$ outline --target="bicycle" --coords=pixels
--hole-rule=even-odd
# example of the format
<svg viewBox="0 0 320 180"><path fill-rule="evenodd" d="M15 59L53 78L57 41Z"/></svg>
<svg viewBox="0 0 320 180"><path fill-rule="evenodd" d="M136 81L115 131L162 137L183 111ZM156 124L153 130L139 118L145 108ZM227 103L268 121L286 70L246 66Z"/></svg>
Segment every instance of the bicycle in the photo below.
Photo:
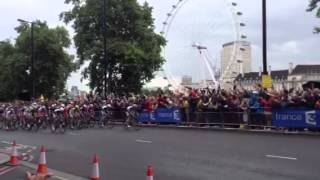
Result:
<svg viewBox="0 0 320 180"><path fill-rule="evenodd" d="M133 128L135 130L140 130L140 128L138 124L139 124L136 119L137 115L137 113L138 113L135 105L131 106L130 105L127 109L126 114L126 120L124 124L124 128L127 130L130 130L128 129Z"/></svg>

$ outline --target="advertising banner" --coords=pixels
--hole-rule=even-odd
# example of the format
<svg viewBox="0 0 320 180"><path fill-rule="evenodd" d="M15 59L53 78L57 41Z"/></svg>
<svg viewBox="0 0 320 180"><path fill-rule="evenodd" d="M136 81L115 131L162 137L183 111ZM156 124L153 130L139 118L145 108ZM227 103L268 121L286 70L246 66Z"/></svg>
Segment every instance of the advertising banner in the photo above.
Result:
<svg viewBox="0 0 320 180"><path fill-rule="evenodd" d="M162 108L160 108L151 113L150 113L146 111L141 112L137 117L137 120L140 122L167 123L180 123L182 119L181 112L181 110L177 108L168 109Z"/></svg>
<svg viewBox="0 0 320 180"><path fill-rule="evenodd" d="M320 111L318 110L298 110L283 109L279 110L274 110L272 114L273 114L272 121L272 125L276 127L297 128L320 128Z"/></svg>

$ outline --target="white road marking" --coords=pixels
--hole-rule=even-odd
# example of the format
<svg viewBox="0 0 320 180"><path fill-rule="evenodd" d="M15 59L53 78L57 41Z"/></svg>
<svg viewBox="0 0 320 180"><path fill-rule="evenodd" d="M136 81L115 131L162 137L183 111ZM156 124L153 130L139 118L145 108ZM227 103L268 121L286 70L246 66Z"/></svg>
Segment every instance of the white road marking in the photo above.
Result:
<svg viewBox="0 0 320 180"><path fill-rule="evenodd" d="M0 172L1 172L9 168L8 166L5 166L0 168Z"/></svg>
<svg viewBox="0 0 320 180"><path fill-rule="evenodd" d="M151 144L153 142L151 141L144 140L138 139L137 138L136 142L141 143L147 143Z"/></svg>
<svg viewBox="0 0 320 180"><path fill-rule="evenodd" d="M291 157L282 156L272 155L265 155L266 157L271 158L283 159L290 160L297 160L297 158Z"/></svg>
<svg viewBox="0 0 320 180"><path fill-rule="evenodd" d="M75 175L59 171L52 169L49 168L48 171L54 175L54 177L55 177L61 180L87 180L87 178L80 177ZM37 166L39 165L35 164L29 162L23 161L21 163L22 166L32 169L36 169L35 170L39 167Z"/></svg>
<svg viewBox="0 0 320 180"><path fill-rule="evenodd" d="M34 156L32 155L30 155L28 161L31 162L34 158Z"/></svg>
<svg viewBox="0 0 320 180"><path fill-rule="evenodd" d="M4 144L8 144L12 145L12 142L2 141L0 142Z"/></svg>
<svg viewBox="0 0 320 180"><path fill-rule="evenodd" d="M69 135L76 136L80 136L80 134L78 133L73 133L72 132L68 133Z"/></svg>
<svg viewBox="0 0 320 180"><path fill-rule="evenodd" d="M62 180L68 180L68 179L58 176L53 176L54 178Z"/></svg>
<svg viewBox="0 0 320 180"><path fill-rule="evenodd" d="M13 170L15 167L11 167L7 168L7 169L0 172L0 175L2 175L8 172Z"/></svg>
<svg viewBox="0 0 320 180"><path fill-rule="evenodd" d="M34 146L19 144L17 144L17 149L21 149L26 148L36 149L38 147ZM1 143L6 144L8 144L12 146L12 142L5 141L1 141Z"/></svg>

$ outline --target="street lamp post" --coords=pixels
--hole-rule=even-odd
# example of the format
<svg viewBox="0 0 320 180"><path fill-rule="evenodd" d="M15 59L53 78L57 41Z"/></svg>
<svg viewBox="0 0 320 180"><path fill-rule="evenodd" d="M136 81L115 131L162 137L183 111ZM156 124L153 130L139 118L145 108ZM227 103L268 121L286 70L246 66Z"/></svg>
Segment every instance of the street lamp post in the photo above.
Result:
<svg viewBox="0 0 320 180"><path fill-rule="evenodd" d="M263 74L266 75L268 74L267 65L267 11L266 0L262 0L262 22L263 36L262 40L263 38Z"/></svg>
<svg viewBox="0 0 320 180"><path fill-rule="evenodd" d="M104 95L106 98L107 94L107 62L108 64L107 59L107 55L106 38L106 0L103 0L103 40L104 56Z"/></svg>
<svg viewBox="0 0 320 180"><path fill-rule="evenodd" d="M31 73L32 89L32 98L35 99L36 97L36 92L34 76L34 26L35 22L25 21L27 20L18 19L18 21L23 23L27 23L31 24Z"/></svg>

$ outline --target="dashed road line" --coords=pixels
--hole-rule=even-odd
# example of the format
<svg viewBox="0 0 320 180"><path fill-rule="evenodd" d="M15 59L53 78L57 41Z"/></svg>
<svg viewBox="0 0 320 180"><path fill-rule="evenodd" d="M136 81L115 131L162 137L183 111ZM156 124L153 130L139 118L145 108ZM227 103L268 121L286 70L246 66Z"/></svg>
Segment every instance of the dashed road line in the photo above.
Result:
<svg viewBox="0 0 320 180"><path fill-rule="evenodd" d="M151 144L153 142L151 141L144 140L140 139L137 139L136 142L141 143L147 143Z"/></svg>
<svg viewBox="0 0 320 180"><path fill-rule="evenodd" d="M55 178L61 180L68 180L68 179L58 176L52 176Z"/></svg>
<svg viewBox="0 0 320 180"><path fill-rule="evenodd" d="M82 134L76 133L71 132L67 134L70 134L68 135L76 136L80 136Z"/></svg>
<svg viewBox="0 0 320 180"><path fill-rule="evenodd" d="M272 155L264 155L268 158L282 159L289 160L297 160L297 158L293 157L282 156Z"/></svg>

